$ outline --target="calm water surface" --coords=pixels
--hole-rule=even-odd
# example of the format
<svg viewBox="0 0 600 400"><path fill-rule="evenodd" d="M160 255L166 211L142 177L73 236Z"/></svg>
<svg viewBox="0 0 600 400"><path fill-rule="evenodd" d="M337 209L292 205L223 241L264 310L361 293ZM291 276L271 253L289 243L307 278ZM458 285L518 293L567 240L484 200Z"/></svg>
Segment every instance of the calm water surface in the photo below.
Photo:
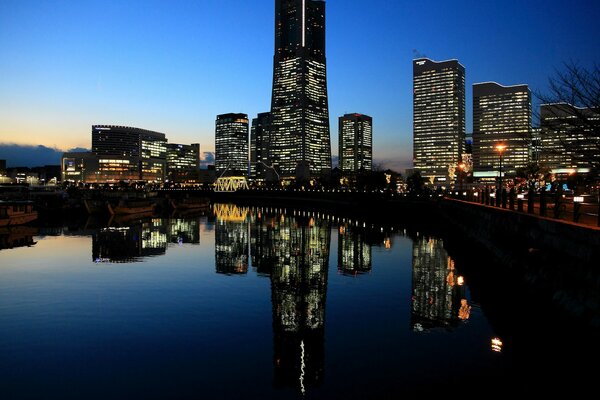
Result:
<svg viewBox="0 0 600 400"><path fill-rule="evenodd" d="M323 214L216 205L213 215L100 223L90 222L76 229L26 229L3 236L0 257L0 398L225 398L384 398L442 388L467 387L477 381L492 383L506 378L510 363L502 342L471 294L461 268L449 254L442 238Z"/></svg>

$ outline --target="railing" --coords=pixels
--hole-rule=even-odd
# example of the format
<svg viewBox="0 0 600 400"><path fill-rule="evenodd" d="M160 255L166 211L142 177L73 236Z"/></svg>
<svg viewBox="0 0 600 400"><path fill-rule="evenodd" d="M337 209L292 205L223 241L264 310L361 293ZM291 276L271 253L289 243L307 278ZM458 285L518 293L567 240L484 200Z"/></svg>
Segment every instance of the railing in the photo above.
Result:
<svg viewBox="0 0 600 400"><path fill-rule="evenodd" d="M518 193L514 191L481 189L481 190L451 191L449 197L490 206L556 219L569 221L594 226L600 226L600 204L598 194L575 195L571 193L565 194L559 192L551 193L545 191L537 192L531 191L524 193Z"/></svg>

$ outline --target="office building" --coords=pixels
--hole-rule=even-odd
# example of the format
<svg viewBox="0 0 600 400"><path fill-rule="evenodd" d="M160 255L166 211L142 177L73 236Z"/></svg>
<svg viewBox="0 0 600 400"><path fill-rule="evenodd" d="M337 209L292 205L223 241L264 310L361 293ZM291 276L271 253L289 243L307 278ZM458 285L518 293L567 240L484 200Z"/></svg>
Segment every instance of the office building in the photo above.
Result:
<svg viewBox="0 0 600 400"><path fill-rule="evenodd" d="M325 1L313 0L276 0L275 47L271 112L272 116L271 160L283 177L293 177L303 180L331 170L331 150L326 70L325 27Z"/></svg>
<svg viewBox="0 0 600 400"><path fill-rule="evenodd" d="M198 172L200 165L200 144L194 144L189 145L179 144L174 144L168 143L166 146L167 151L166 155L167 159L167 179L172 182L184 182L198 179Z"/></svg>
<svg viewBox="0 0 600 400"><path fill-rule="evenodd" d="M215 146L215 165L217 178L223 176L248 176L248 136L249 130L247 114L240 114L230 113L226 114L218 115L216 121Z"/></svg>
<svg viewBox="0 0 600 400"><path fill-rule="evenodd" d="M72 152L63 154L61 158L62 180L64 182L81 183L91 181L95 181L98 171L98 158L94 153L88 152Z"/></svg>
<svg viewBox="0 0 600 400"><path fill-rule="evenodd" d="M0 159L0 175L6 175L6 160Z"/></svg>
<svg viewBox="0 0 600 400"><path fill-rule="evenodd" d="M270 113L260 113L257 117L252 120L252 123L250 139L250 176L253 181L265 181L267 178L267 174L273 174L273 169L270 158L270 143L271 115Z"/></svg>
<svg viewBox="0 0 600 400"><path fill-rule="evenodd" d="M541 106L540 163L550 169L552 173L562 175L576 173L588 173L594 166L598 167L600 163L600 109L580 108L563 103L561 104L545 104Z"/></svg>
<svg viewBox="0 0 600 400"><path fill-rule="evenodd" d="M455 171L462 158L465 140L465 68L456 60L437 62L422 57L413 61L413 148L414 168L419 171L429 184L440 186L450 185L456 181Z"/></svg>
<svg viewBox="0 0 600 400"><path fill-rule="evenodd" d="M162 133L131 127L107 125L93 125L92 130L92 151L98 158L98 170L94 180L96 182L139 181L154 182L160 182L164 181L166 170L166 136Z"/></svg>
<svg viewBox="0 0 600 400"><path fill-rule="evenodd" d="M339 118L339 162L340 170L344 173L356 173L362 171L372 171L372 164L373 148L372 143L373 125L371 116L359 114L347 114Z"/></svg>
<svg viewBox="0 0 600 400"><path fill-rule="evenodd" d="M481 181L489 180L494 181L500 174L500 161L502 157L502 175L514 175L517 169L525 167L530 162L529 151L531 140L531 94L527 85L504 86L493 82L473 84L473 150L474 178Z"/></svg>

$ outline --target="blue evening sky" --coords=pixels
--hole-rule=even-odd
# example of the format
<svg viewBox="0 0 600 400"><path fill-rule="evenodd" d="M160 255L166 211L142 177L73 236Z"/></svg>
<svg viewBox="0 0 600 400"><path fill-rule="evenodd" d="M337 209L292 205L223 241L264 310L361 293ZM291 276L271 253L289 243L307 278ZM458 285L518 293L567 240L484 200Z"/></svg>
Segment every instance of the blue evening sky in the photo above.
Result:
<svg viewBox="0 0 600 400"><path fill-rule="evenodd" d="M243 112L252 116L270 109L274 20L274 0L119 1L1 0L0 5L0 142L54 146L62 149L90 146L92 124L114 124L135 126L165 132L170 142L200 142L202 151L214 151L214 119L218 113ZM412 59L422 54L439 61L456 57L467 69L467 130L471 129L471 86L473 82L494 81L507 85L526 83L534 90L544 90L549 76L566 61L573 60L586 67L600 61L600 2L591 0L463 1L327 0L328 72L333 154L337 154L337 117L347 112L359 112L374 116L375 161L400 170L412 164Z"/></svg>

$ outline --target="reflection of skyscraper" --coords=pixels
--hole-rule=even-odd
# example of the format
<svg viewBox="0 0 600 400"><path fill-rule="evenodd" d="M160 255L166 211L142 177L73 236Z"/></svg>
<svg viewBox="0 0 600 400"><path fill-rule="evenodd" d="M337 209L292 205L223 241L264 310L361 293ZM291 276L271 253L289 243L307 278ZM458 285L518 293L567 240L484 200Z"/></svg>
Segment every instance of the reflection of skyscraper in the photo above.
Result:
<svg viewBox="0 0 600 400"><path fill-rule="evenodd" d="M219 204L215 206L216 221L215 238L215 246L216 268L217 273L230 274L244 274L248 272L249 252L249 224L247 218L247 208L239 207L232 205L223 205Z"/></svg>
<svg viewBox="0 0 600 400"><path fill-rule="evenodd" d="M305 177L306 174L317 175L323 171L331 169L330 133L326 73L325 40L325 1L313 0L276 0L275 43L272 101L272 142L271 153L273 164L278 165L283 176Z"/></svg>
<svg viewBox="0 0 600 400"><path fill-rule="evenodd" d="M154 256L165 254L167 245L167 237L163 219L153 219L152 221L128 227L115 227L103 228L93 235L92 244L92 253L93 261L98 262L108 262L121 263L136 262L142 257Z"/></svg>
<svg viewBox="0 0 600 400"><path fill-rule="evenodd" d="M199 230L199 220L195 218L193 219L173 219L169 220L169 230L168 235L171 243L185 243L196 244L200 243Z"/></svg>
<svg viewBox="0 0 600 400"><path fill-rule="evenodd" d="M452 327L458 320L462 287L457 284L457 279L455 275L454 262L448 255L441 240L432 238L421 238L413 239L413 273L412 326L415 331L419 331L439 327Z"/></svg>
<svg viewBox="0 0 600 400"><path fill-rule="evenodd" d="M345 274L354 275L371 271L371 247L367 242L364 234L357 229L347 226L340 226L338 237L338 270Z"/></svg>
<svg viewBox="0 0 600 400"><path fill-rule="evenodd" d="M268 217L260 213L257 217L258 235L255 248L259 252L253 257L262 270L271 270L271 280L273 311L275 386L297 387L303 393L307 386L320 384L323 378L324 364L324 331L328 265L331 234L330 223L313 219L290 217L282 215Z"/></svg>

